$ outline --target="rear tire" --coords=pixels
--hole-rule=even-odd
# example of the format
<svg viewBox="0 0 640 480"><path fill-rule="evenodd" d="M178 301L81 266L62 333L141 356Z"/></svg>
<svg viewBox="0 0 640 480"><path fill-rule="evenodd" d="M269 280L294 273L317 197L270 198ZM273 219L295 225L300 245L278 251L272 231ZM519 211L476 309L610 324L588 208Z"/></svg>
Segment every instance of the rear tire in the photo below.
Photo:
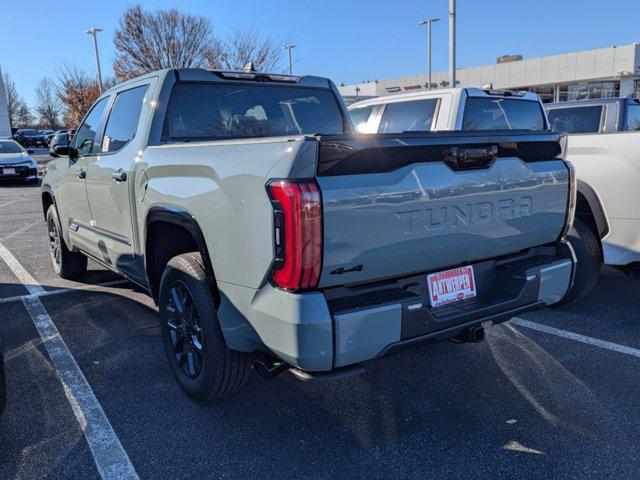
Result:
<svg viewBox="0 0 640 480"><path fill-rule="evenodd" d="M159 291L159 311L162 323L162 333L165 352L173 374L183 391L196 400L206 402L229 395L242 387L246 381L251 367L251 354L230 350L226 345L218 319L210 284L207 280L202 259L199 253L188 253L177 256L170 260L163 273Z"/></svg>
<svg viewBox="0 0 640 480"><path fill-rule="evenodd" d="M51 204L47 210L46 219L48 230L51 259L55 271L61 278L69 280L77 280L85 275L87 268L87 257L78 252L73 252L69 250L63 237L61 225L55 205Z"/></svg>
<svg viewBox="0 0 640 480"><path fill-rule="evenodd" d="M567 238L574 250L577 260L575 268L574 284L560 301L555 305L564 305L579 301L591 292L597 283L602 266L603 260L603 256L601 246L599 240L590 228L584 223L576 218Z"/></svg>

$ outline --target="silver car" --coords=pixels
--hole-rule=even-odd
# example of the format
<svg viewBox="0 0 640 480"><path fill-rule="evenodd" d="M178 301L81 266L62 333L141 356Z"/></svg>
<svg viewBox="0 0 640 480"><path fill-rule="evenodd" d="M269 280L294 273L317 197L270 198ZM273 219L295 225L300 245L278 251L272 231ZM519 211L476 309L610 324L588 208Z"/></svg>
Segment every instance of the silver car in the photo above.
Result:
<svg viewBox="0 0 640 480"><path fill-rule="evenodd" d="M37 163L22 146L13 140L7 139L0 139L0 180L7 179L20 180L24 180L30 183L36 183L38 179Z"/></svg>

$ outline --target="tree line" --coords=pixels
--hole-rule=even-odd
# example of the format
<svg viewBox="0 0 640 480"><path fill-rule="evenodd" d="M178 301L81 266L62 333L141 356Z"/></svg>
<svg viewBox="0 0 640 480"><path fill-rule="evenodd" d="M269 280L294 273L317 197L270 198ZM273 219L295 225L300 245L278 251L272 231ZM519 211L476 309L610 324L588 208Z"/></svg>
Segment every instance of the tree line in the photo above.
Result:
<svg viewBox="0 0 640 480"><path fill-rule="evenodd" d="M281 44L271 37L264 37L252 26L234 31L222 37L214 35L213 26L206 17L189 14L175 9L149 11L137 5L125 9L121 17L113 39L116 52L113 67L113 75L103 79L103 88L107 89L120 82L163 68L200 68L230 70L238 70L251 61L259 71L281 72L283 66ZM30 110L9 74L5 72L3 76L11 125L15 128L39 127L48 129L71 128L76 126L99 95L100 90L96 76L72 62L67 61L56 67L53 76L41 78L36 87L36 105L34 111Z"/></svg>

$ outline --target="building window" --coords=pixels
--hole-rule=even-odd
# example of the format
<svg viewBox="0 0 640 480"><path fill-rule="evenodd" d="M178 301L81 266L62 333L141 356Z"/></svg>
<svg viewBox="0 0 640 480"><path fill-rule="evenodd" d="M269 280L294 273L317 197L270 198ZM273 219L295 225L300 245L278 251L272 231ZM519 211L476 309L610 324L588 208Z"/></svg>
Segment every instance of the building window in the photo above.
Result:
<svg viewBox="0 0 640 480"><path fill-rule="evenodd" d="M549 85L547 86L536 86L524 88L518 90L524 90L532 92L538 94L543 102L546 103L554 102L554 85Z"/></svg>
<svg viewBox="0 0 640 480"><path fill-rule="evenodd" d="M574 84L562 85L560 87L560 101L567 101L615 97L619 96L619 82L615 81L605 81L603 82L588 82Z"/></svg>

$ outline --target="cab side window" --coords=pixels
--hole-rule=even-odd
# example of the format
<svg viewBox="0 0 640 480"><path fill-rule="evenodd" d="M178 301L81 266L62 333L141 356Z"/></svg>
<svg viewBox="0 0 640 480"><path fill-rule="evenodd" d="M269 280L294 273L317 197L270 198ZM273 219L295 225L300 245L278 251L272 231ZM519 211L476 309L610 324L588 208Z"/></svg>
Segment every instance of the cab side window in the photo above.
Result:
<svg viewBox="0 0 640 480"><path fill-rule="evenodd" d="M101 152L106 153L115 152L121 149L130 141L134 138L136 132L144 98L146 94L148 86L144 85L118 93L106 124L104 136L102 143Z"/></svg>
<svg viewBox="0 0 640 480"><path fill-rule="evenodd" d="M571 134L578 133L599 133L603 110L603 105L598 106L568 107L550 109L548 113L549 122L553 131L564 132Z"/></svg>
<svg viewBox="0 0 640 480"><path fill-rule="evenodd" d="M79 156L86 156L92 154L95 139L100 122L109 97L105 97L96 103L81 125L78 129L74 139L74 144L78 151Z"/></svg>
<svg viewBox="0 0 640 480"><path fill-rule="evenodd" d="M367 107L356 108L349 111L352 120L357 132L362 133L367 133L367 124L373 109L372 105Z"/></svg>

